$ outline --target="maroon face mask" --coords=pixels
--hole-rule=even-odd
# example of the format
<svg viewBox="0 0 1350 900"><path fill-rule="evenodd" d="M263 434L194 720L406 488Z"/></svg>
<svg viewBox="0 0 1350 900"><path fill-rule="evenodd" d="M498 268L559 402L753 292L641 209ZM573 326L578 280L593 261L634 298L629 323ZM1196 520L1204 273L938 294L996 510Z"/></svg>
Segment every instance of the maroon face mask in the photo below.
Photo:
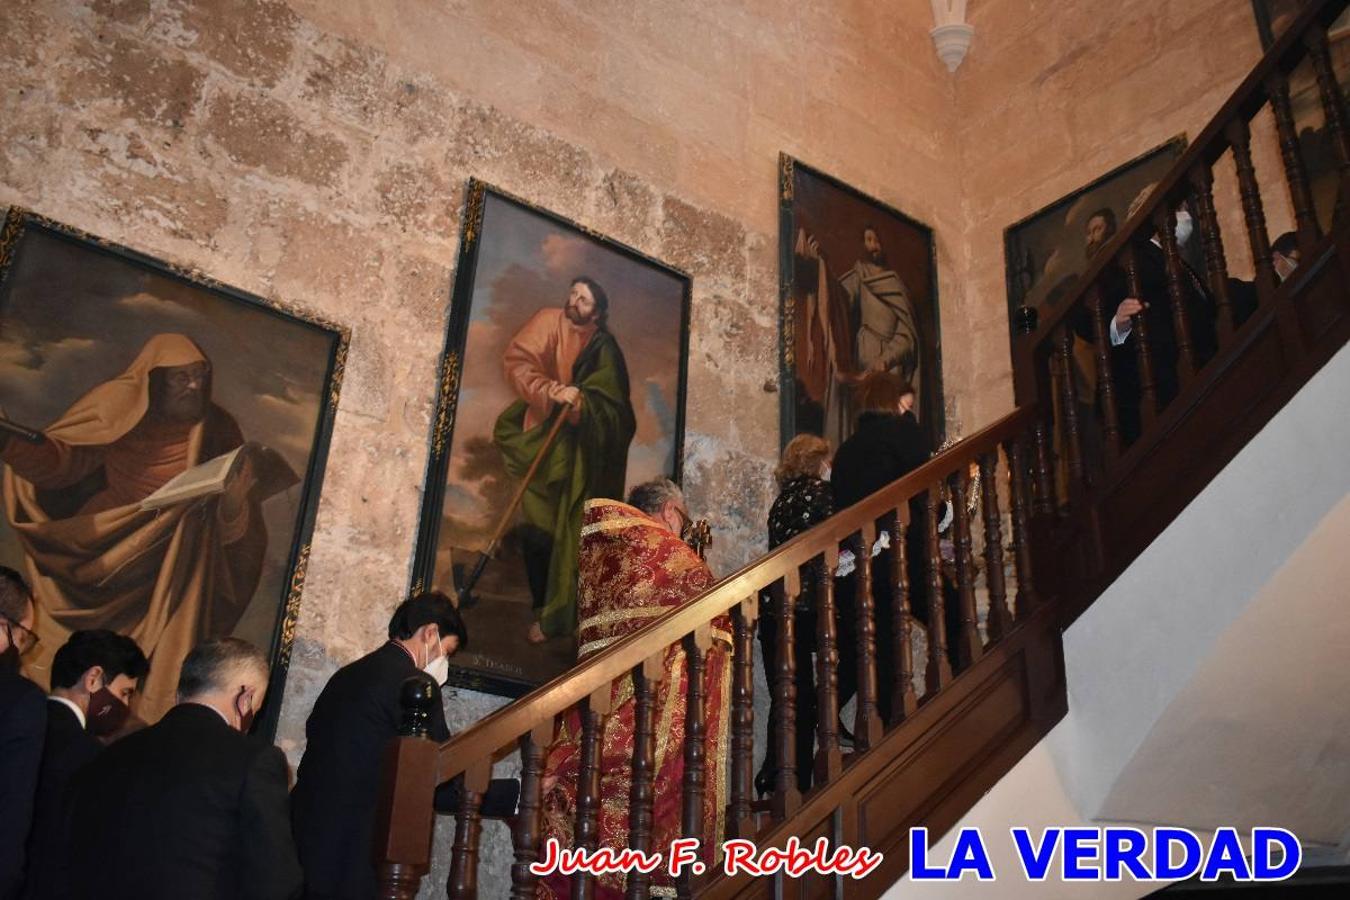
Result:
<svg viewBox="0 0 1350 900"><path fill-rule="evenodd" d="M106 685L90 697L88 712L88 730L97 737L105 737L117 732L126 721L130 713L130 707L111 692Z"/></svg>

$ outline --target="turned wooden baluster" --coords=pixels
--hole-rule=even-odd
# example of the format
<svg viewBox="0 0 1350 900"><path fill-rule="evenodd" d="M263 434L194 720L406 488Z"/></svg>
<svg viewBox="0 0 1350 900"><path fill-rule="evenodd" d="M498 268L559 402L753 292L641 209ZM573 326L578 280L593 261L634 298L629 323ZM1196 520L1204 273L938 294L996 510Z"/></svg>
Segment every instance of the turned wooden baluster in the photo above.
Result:
<svg viewBox="0 0 1350 900"><path fill-rule="evenodd" d="M1311 187L1303 161L1290 96L1288 81L1283 73L1277 70L1268 75L1265 85L1275 119L1287 184L1294 209L1299 247L1306 255L1320 236Z"/></svg>
<svg viewBox="0 0 1350 900"><path fill-rule="evenodd" d="M781 585L775 585L774 593L778 600L777 661L773 690L777 715L772 723L776 745L776 759L778 766L773 801L773 815L780 820L792 814L801 806L801 796L797 781L796 764L796 689L795 628L794 615L796 599L800 594L800 572L794 567L787 572Z"/></svg>
<svg viewBox="0 0 1350 900"><path fill-rule="evenodd" d="M1216 305L1217 340L1221 347L1226 345L1236 326L1228 285L1228 275L1226 257L1213 196L1213 174L1209 164L1202 161L1189 170L1188 177L1194 192L1197 210L1198 228L1205 260L1208 285Z"/></svg>
<svg viewBox="0 0 1350 900"><path fill-rule="evenodd" d="M1045 414L1038 414L1033 427L1034 437L1034 493L1035 513L1047 516L1055 511L1054 487L1051 473L1048 428ZM1051 406L1048 391L1040 391L1039 396L1046 398L1044 405L1048 413Z"/></svg>
<svg viewBox="0 0 1350 900"><path fill-rule="evenodd" d="M1097 373L1097 381L1103 420L1103 429L1107 463L1115 462L1121 451L1121 436L1114 378L1111 368L1109 352L1110 344L1106 313L1099 284L1094 283L1090 289L1088 303L1092 318L1095 360Z"/></svg>
<svg viewBox="0 0 1350 900"><path fill-rule="evenodd" d="M817 572L816 598L817 640L816 669L818 741L819 745L814 762L814 775L816 784L826 784L836 779L840 773L842 762L838 731L839 713L838 686L838 668L839 658L834 585L839 553L837 544L832 543L827 546Z"/></svg>
<svg viewBox="0 0 1350 900"><path fill-rule="evenodd" d="M598 821L600 802L600 764L603 718L610 711L611 685L605 685L592 693L583 706L581 718L582 724L575 821L574 847L593 851L597 849L599 837ZM594 894L594 876L583 868L573 874L571 884L573 896L581 900L590 900Z"/></svg>
<svg viewBox="0 0 1350 900"><path fill-rule="evenodd" d="M460 778L460 790L458 806L456 812L456 828L452 849L450 875L447 885L447 894L450 900L476 900L478 893L477 876L481 821L480 810L483 796L487 789L491 774L491 760L481 760L471 765Z"/></svg>
<svg viewBox="0 0 1350 900"><path fill-rule="evenodd" d="M1347 121L1346 103L1332 64L1325 27L1313 26L1305 35L1305 43L1309 51L1317 82L1327 130L1338 157L1341 175L1340 182L1343 186L1350 178L1350 125ZM1336 220L1345 215L1350 215L1350 211L1338 208ZM1343 199L1347 191L1341 190L1338 197Z"/></svg>
<svg viewBox="0 0 1350 900"><path fill-rule="evenodd" d="M654 684L661 680L665 653L660 653L635 666L632 672L634 691L634 727L630 795L628 847L645 852L652 850L656 735ZM635 870L627 874L626 899L631 900L645 900L650 896L651 874Z"/></svg>
<svg viewBox="0 0 1350 900"><path fill-rule="evenodd" d="M1141 431L1147 430L1156 416L1158 403L1151 348L1149 338L1148 316L1146 311L1132 316L1132 331L1137 350L1140 396L1139 400L1141 423ZM1122 251L1120 261L1126 274L1129 296L1145 302L1134 249L1132 245L1127 245Z"/></svg>
<svg viewBox="0 0 1350 900"><path fill-rule="evenodd" d="M1018 587L1014 605L1015 621L1024 618L1037 603L1032 571L1029 520L1030 499L1027 484L1025 456L1023 449L1024 437L1020 436L1005 441L1004 448L1008 462L1011 480L1010 490L1017 583Z"/></svg>
<svg viewBox="0 0 1350 900"><path fill-rule="evenodd" d="M552 739L553 721L549 720L538 725L530 732L519 739L522 766L520 798L512 834L515 861L511 868L512 885L511 900L533 900L538 879L530 870L529 866L539 860L539 850L542 837L542 781L546 748Z"/></svg>
<svg viewBox="0 0 1350 900"><path fill-rule="evenodd" d="M1077 394L1076 361L1073 352L1074 336L1071 328L1066 326L1062 329L1058 342L1058 355L1065 374L1061 379L1061 413L1063 417L1063 445L1066 458L1068 498L1072 505L1077 506L1082 493L1085 471L1079 417L1079 404Z"/></svg>
<svg viewBox="0 0 1350 900"><path fill-rule="evenodd" d="M1196 370L1196 363L1192 342L1185 294L1182 285L1182 268L1184 264L1180 258L1176 236L1176 217L1169 203L1165 202L1154 214L1154 221L1164 258L1166 279L1178 356L1177 372L1179 385L1183 387L1189 383Z"/></svg>
<svg viewBox="0 0 1350 900"><path fill-rule="evenodd" d="M754 736L753 634L758 614L758 595L751 595L732 610L733 634L731 734L731 781L729 806L726 816L728 837L751 838L755 831L752 811Z"/></svg>
<svg viewBox="0 0 1350 900"><path fill-rule="evenodd" d="M703 827L707 781L706 766L706 707L707 699L705 687L706 655L712 645L711 626L703 625L685 638L687 684L685 726L682 820L682 836L706 839ZM693 897L702 879L693 872L696 866L690 865L677 878L677 895L686 900ZM703 846L700 853L710 853L712 848Z"/></svg>
<svg viewBox="0 0 1350 900"><path fill-rule="evenodd" d="M984 521L986 582L989 596L988 632L991 642L997 641L1008 634L1012 626L1012 619L1006 603L1006 587L1004 574L1003 541L998 495L998 455L996 450L981 455L979 462L981 477L981 507Z"/></svg>
<svg viewBox="0 0 1350 900"><path fill-rule="evenodd" d="M952 503L954 511L954 545L960 607L961 632L958 638L958 659L963 671L982 656L982 644L979 628L974 588L975 579L969 511L967 505L967 497L970 479L968 466L963 466L951 480Z"/></svg>
<svg viewBox="0 0 1350 900"><path fill-rule="evenodd" d="M1250 129L1245 119L1239 117L1228 124L1225 133L1232 147L1239 184L1239 189L1249 241L1256 270L1256 283L1261 303L1267 302L1277 283L1272 254L1257 177L1250 151Z"/></svg>
<svg viewBox="0 0 1350 900"><path fill-rule="evenodd" d="M438 779L438 745L430 739L429 724L434 706L439 700L439 694L429 679L420 674L405 680L400 688L400 700L404 713L398 740L390 742L383 751L375 817L377 825L374 855L377 883L377 897L381 900L413 900L420 888L422 878L429 869L434 817L433 797Z"/></svg>
<svg viewBox="0 0 1350 900"><path fill-rule="evenodd" d="M927 549L929 585L928 659L926 669L926 695L930 697L936 694L950 682L952 675L947 652L947 639L944 614L945 608L942 586L941 558L938 525L941 509L939 484L933 484L927 490Z"/></svg>
<svg viewBox="0 0 1350 900"><path fill-rule="evenodd" d="M855 747L861 752L875 745L881 737L881 722L877 706L876 636L876 611L872 594L873 582L872 549L876 539L875 521L868 521L863 526L857 540L856 550L857 584L855 607L857 614L857 634L853 637L857 642L857 689L854 724Z"/></svg>
<svg viewBox="0 0 1350 900"><path fill-rule="evenodd" d="M897 662L890 723L895 725L912 715L917 709L917 697L913 685L914 664L911 640L913 626L912 622L906 534L911 521L908 503L903 503L897 508L891 523L890 533L892 545L892 581L895 586L895 609L894 658Z"/></svg>

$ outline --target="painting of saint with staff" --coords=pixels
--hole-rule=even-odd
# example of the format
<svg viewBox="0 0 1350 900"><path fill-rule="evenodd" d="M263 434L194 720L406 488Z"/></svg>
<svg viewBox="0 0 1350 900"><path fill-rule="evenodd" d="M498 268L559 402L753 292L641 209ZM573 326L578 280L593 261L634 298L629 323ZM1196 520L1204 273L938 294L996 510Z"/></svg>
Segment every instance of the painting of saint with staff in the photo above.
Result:
<svg viewBox="0 0 1350 900"><path fill-rule="evenodd" d="M470 186L466 231L454 293L413 584L438 588L457 598L473 640L454 660L451 683L516 696L572 667L577 653L577 560L585 502L600 498L622 500L628 488L657 476L680 477L689 283L688 277L625 246L475 181Z"/></svg>

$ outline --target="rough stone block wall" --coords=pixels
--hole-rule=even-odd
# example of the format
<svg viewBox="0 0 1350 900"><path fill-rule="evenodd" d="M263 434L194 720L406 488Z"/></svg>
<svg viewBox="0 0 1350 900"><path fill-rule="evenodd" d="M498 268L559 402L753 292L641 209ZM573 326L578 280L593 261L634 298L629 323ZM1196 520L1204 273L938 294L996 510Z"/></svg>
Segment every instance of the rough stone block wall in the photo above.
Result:
<svg viewBox="0 0 1350 900"><path fill-rule="evenodd" d="M474 175L690 271L694 280L686 458L690 501L718 532L712 562L725 573L760 551L777 447L777 153L786 151L931 225L936 233L949 430L965 434L1010 409L1001 228L1181 130L1195 134L1259 54L1247 4L1228 0L1152 0L1132 3L981 0L970 5L977 43L955 78L934 57L928 0L787 3L666 0L84 0L5 0L0 9L0 202L19 205L253 292L295 304L351 328L352 340L277 739L295 762L301 755L305 714L330 673L378 643L391 608L406 589L466 179ZM510 859L503 828L490 823L485 833L484 896L499 896ZM465 692L447 692L452 729L474 721L499 701ZM448 829L442 829L427 897L444 884Z"/></svg>
<svg viewBox="0 0 1350 900"><path fill-rule="evenodd" d="M990 423L1013 409L1003 238L1003 229L1181 133L1194 140L1262 55L1251 3L1228 0L1177 0L1054 2L1039 0L979 0L969 5L969 19L976 29L976 43L957 76L956 146L961 156L965 229L956 271L972 306L983 310L955 350L971 357L957 362L975 373L967 386L963 423L969 431ZM1293 225L1289 197L1278 177L1282 164L1269 112L1253 123L1253 148L1272 238ZM1230 157L1216 167L1215 193L1231 273L1250 278L1251 264Z"/></svg>

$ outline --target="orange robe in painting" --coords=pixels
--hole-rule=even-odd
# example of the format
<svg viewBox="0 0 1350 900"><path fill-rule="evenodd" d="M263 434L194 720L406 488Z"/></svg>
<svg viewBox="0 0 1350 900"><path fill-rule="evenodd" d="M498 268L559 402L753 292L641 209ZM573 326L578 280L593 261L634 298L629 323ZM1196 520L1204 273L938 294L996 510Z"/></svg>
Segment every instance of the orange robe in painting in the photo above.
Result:
<svg viewBox="0 0 1350 900"><path fill-rule="evenodd" d="M155 511L142 511L139 502L182 471L240 446L244 438L232 415L211 403L200 422L184 424L146 422L151 370L208 361L196 344L183 335L161 334L151 338L126 372L88 392L47 429L41 446L10 440L1 456L4 513L24 549L27 576L37 598L40 645L27 665L38 683L46 683L50 658L74 630L107 628L133 637L152 662L136 702L136 713L151 723L174 704L180 664L191 648L203 638L230 634L256 589L268 540L257 500L227 521L215 496L189 501Z"/></svg>
<svg viewBox="0 0 1350 900"><path fill-rule="evenodd" d="M611 500L591 500L585 506L579 560L578 641L581 660L636 631L709 588L715 580L706 565L689 546L655 520L631 506ZM671 841L682 836L681 818L687 678L683 645L669 646L664 659L665 678L653 686L656 745L651 852L667 855ZM707 700L705 750L706 780L701 857L710 870L719 858L726 805L730 678L730 622L723 616L713 622L713 646L707 654L704 689ZM635 718L632 678L621 678L612 686L611 713L603 718L600 759L599 845L619 849L627 847ZM544 839L556 838L562 847L573 847L581 735L580 713L575 709L565 716L546 758L545 779L557 779L544 798ZM597 877L595 900L622 899L626 878L622 873ZM539 898L570 898L570 878L556 873L540 880ZM652 874L653 896L674 896L674 882L665 872L664 865Z"/></svg>

